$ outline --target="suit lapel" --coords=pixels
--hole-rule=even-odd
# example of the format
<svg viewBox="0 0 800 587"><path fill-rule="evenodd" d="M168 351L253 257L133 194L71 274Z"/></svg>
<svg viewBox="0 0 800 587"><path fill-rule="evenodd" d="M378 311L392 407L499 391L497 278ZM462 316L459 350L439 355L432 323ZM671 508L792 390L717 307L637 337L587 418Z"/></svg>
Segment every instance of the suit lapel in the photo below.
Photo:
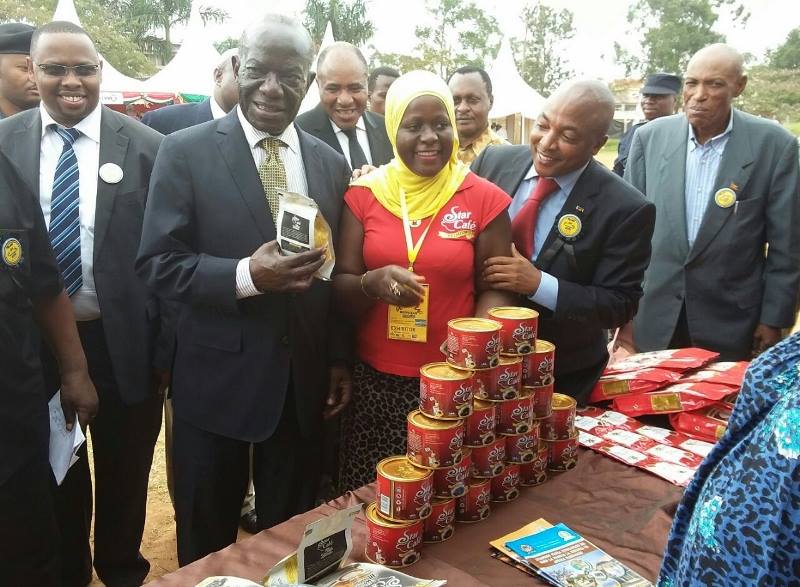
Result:
<svg viewBox="0 0 800 587"><path fill-rule="evenodd" d="M685 186L686 160L686 152L688 136L688 123L685 116L681 116L675 132L670 134L667 143L666 154L662 160L658 175L663 181L654 182L662 192L658 194L650 194L649 200L656 202L659 213L663 213L672 227L676 239L675 246L679 248L681 257L685 257L689 253L686 219Z"/></svg>
<svg viewBox="0 0 800 587"><path fill-rule="evenodd" d="M265 242L276 239L276 231L274 222L269 212L263 187L253 160L252 154L235 109L230 113L220 120L217 127L217 141L221 154L238 189L239 193L263 237Z"/></svg>
<svg viewBox="0 0 800 587"><path fill-rule="evenodd" d="M334 131L329 118L327 114L321 105L317 105L312 111L313 113L312 126L315 131L311 134L317 137L333 148L339 153L344 155L343 151Z"/></svg>
<svg viewBox="0 0 800 587"><path fill-rule="evenodd" d="M385 142L382 137L381 129L378 123L385 124L383 119L373 116L369 112L365 112L362 116L365 126L368 142L373 163L376 167L375 161L390 161L394 156L392 151L386 152Z"/></svg>
<svg viewBox="0 0 800 587"><path fill-rule="evenodd" d="M210 98L197 105L196 112L196 116L195 123L200 124L212 120L213 116L210 105Z"/></svg>
<svg viewBox="0 0 800 587"><path fill-rule="evenodd" d="M308 190L308 197L316 200L321 194L325 193L329 190L330 186L323 183L323 179L319 173L308 173L308 169L319 170L323 168L321 158L318 149L318 144L308 140L301 128L296 127L300 143L301 155L306 173L305 172Z"/></svg>
<svg viewBox="0 0 800 587"><path fill-rule="evenodd" d="M525 147L521 147L516 149L508 162L504 161L499 162L496 172L493 176L493 183L505 191L509 196L513 198L515 194L532 164L532 156L529 148Z"/></svg>
<svg viewBox="0 0 800 587"><path fill-rule="evenodd" d="M121 132L122 128L120 121L114 119L104 107L101 112L100 151L98 165L98 171L105 163L112 163L125 170L125 159L130 139ZM98 175L97 182L94 243L93 258L97 260L99 252L102 248L105 236L107 232L114 204L114 199L120 183L112 184L106 182Z"/></svg>
<svg viewBox="0 0 800 587"><path fill-rule="evenodd" d="M689 254L688 262L697 257L710 243L718 233L726 221L733 213L734 207L723 208L714 203L714 195L720 188L730 188L733 184L740 189L746 185L752 171L754 159L752 151L747 135L746 123L735 110L731 113L734 117L733 129L724 150L715 181L713 191L708 195L709 199L696 239Z"/></svg>
<svg viewBox="0 0 800 587"><path fill-rule="evenodd" d="M42 136L41 119L38 107L23 114L19 114L20 120L18 125L5 139L3 149L10 161L14 164L23 180L37 197L37 206L39 202L40 184L39 180L40 166L41 136Z"/></svg>

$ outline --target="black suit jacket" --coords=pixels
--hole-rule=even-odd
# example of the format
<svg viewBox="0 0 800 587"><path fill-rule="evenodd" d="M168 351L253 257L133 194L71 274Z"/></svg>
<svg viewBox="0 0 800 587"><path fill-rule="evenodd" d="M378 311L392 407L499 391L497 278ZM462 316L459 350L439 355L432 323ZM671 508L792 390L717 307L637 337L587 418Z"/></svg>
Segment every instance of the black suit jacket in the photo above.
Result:
<svg viewBox="0 0 800 587"><path fill-rule="evenodd" d="M156 130L164 135L168 135L172 133L213 119L209 98L201 102L170 105L146 112L141 119L142 123Z"/></svg>
<svg viewBox="0 0 800 587"><path fill-rule="evenodd" d="M372 159L372 165L378 166L388 163L393 157L393 150L387 134L384 116L366 110L362 116L365 126ZM341 146L335 134L326 111L318 104L315 108L298 116L296 122L301 129L323 141L338 152L343 154Z"/></svg>
<svg viewBox="0 0 800 587"><path fill-rule="evenodd" d="M276 231L244 132L235 110L225 117L168 136L156 160L137 269L160 296L182 302L177 329L177 345L172 388L175 414L198 427L223 436L249 442L260 442L270 437L279 423L290 383L294 392L298 420L302 432L310 436L319 428L331 358L330 342L335 329L329 318L331 283L315 280L310 288L301 294L270 293L236 300L236 267L240 259L250 256L259 246L276 238ZM334 244L349 173L346 160L320 141L298 129L309 194L315 198L334 232Z"/></svg>
<svg viewBox="0 0 800 587"><path fill-rule="evenodd" d="M169 369L171 345L163 335L159 302L135 272L133 266L138 248L151 171L161 141L162 135L131 118L102 106L99 166L113 162L123 169L123 180L112 185L99 178L97 187L93 262L93 272L108 350L121 397L130 404L137 403L153 392L152 373L154 367ZM32 109L0 122L0 148L27 182L38 204L41 121L39 109Z"/></svg>
<svg viewBox="0 0 800 587"><path fill-rule="evenodd" d="M592 160L581 175L557 217L567 213L574 214L581 218L582 228L575 241L567 241L561 237L555 225L550 231L535 264L539 269L556 277L559 284L556 311L552 312L525 299L526 303L540 312L539 335L556 344L556 376L590 367L608 358L604 329L616 328L630 321L636 312L642 292L642 279L650 257L650 242L655 220L655 207L645 200L642 194L596 161ZM532 163L530 148L526 146L490 146L484 150L471 166L474 171L497 185L513 197Z"/></svg>

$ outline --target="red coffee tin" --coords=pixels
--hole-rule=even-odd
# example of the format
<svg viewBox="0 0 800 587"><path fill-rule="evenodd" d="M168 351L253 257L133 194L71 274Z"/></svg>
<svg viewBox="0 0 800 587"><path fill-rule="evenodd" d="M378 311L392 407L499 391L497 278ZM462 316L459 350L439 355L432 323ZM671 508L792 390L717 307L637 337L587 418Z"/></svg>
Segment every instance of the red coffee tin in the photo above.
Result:
<svg viewBox="0 0 800 587"><path fill-rule="evenodd" d="M532 399L532 404L533 414L535 418L544 418L550 415L552 408L552 400L554 392L553 383L541 386L524 386L523 391L530 394Z"/></svg>
<svg viewBox="0 0 800 587"><path fill-rule="evenodd" d="M564 439L572 437L575 431L574 427L576 412L576 400L573 398L564 394L554 393L552 401L552 411L550 415L542 420L541 438L546 439Z"/></svg>
<svg viewBox="0 0 800 587"><path fill-rule="evenodd" d="M533 461L535 459L539 444L539 432L538 423L535 423L529 432L517 435L504 435L506 445L505 449L506 455L505 462L516 463L525 463Z"/></svg>
<svg viewBox="0 0 800 587"><path fill-rule="evenodd" d="M549 449L548 462L548 468L552 471L565 471L573 468L577 465L578 445L578 433L569 438L553 440L544 440Z"/></svg>
<svg viewBox="0 0 800 587"><path fill-rule="evenodd" d="M442 419L459 419L468 416L471 412L471 404L473 392L472 375L470 371L454 369L448 363L441 362L427 364L420 368L420 411L431 418Z"/></svg>
<svg viewBox="0 0 800 587"><path fill-rule="evenodd" d="M473 371L473 393L475 398L486 400L496 401L503 400L502 396L498 391L498 380L497 371L499 367L489 369Z"/></svg>
<svg viewBox="0 0 800 587"><path fill-rule="evenodd" d="M491 479L484 479L482 480L475 480L470 483L464 496L457 499L456 516L456 520L460 522L477 522L486 519L490 515Z"/></svg>
<svg viewBox="0 0 800 587"><path fill-rule="evenodd" d="M423 521L419 520L411 522L395 522L381 517L378 513L375 502L367 506L365 514L367 531L367 537L365 549L365 555L367 559L375 563L394 568L405 567L417 562L420 557L419 547L422 541L423 531Z"/></svg>
<svg viewBox="0 0 800 587"><path fill-rule="evenodd" d="M473 412L466 420L466 425L465 444L471 446L480 446L488 444L494 441L496 437L495 433L496 407L494 403L475 399L473 402Z"/></svg>
<svg viewBox="0 0 800 587"><path fill-rule="evenodd" d="M462 457L462 450L465 428L462 420L435 420L416 410L410 413L407 418L407 456L414 464L426 468L437 468L450 466L461 461Z"/></svg>
<svg viewBox="0 0 800 587"><path fill-rule="evenodd" d="M524 385L529 386L540 386L550 384L554 382L554 366L555 346L550 342L541 339L536 341L535 351L530 357L530 364L526 379L524 381Z"/></svg>
<svg viewBox="0 0 800 587"><path fill-rule="evenodd" d="M381 460L377 466L377 488L376 503L381 516L393 521L412 521L427 518L431 513L431 501L433 494L433 472L413 465L405 456L394 456Z"/></svg>
<svg viewBox="0 0 800 587"><path fill-rule="evenodd" d="M505 356L501 355L499 364L496 371L497 385L496 395L500 396L501 401L519 397L522 385L522 358L515 356ZM486 398L490 400L495 398Z"/></svg>
<svg viewBox="0 0 800 587"><path fill-rule="evenodd" d="M472 466L471 449L464 447L462 450L463 456L460 462L449 467L440 468L433 471L433 480L434 494L438 497L460 497L465 493Z"/></svg>
<svg viewBox="0 0 800 587"><path fill-rule="evenodd" d="M480 318L459 318L448 321L447 360L452 366L468 369L484 369L497 366L499 361L501 324L497 321Z"/></svg>
<svg viewBox="0 0 800 587"><path fill-rule="evenodd" d="M454 524L455 519L456 501L454 497L448 498L435 498L432 504L432 513L425 521L424 526L423 541L430 543L442 542L450 538L453 534L455 529Z"/></svg>
<svg viewBox="0 0 800 587"><path fill-rule="evenodd" d="M524 307L497 307L489 310L488 314L490 318L501 323L501 342L504 352L510 354L526 354L532 351L536 341L538 324L538 312L532 309Z"/></svg>
<svg viewBox="0 0 800 587"><path fill-rule="evenodd" d="M491 478L491 501L500 502L505 502L512 501L519 496L520 470L519 464L513 463L507 463L503 471L498 476Z"/></svg>
<svg viewBox="0 0 800 587"><path fill-rule="evenodd" d="M476 477L493 477L501 472L505 458L505 439L501 437L489 444L484 446L472 447L472 475Z"/></svg>
<svg viewBox="0 0 800 587"><path fill-rule="evenodd" d="M507 400L497 403L497 421L495 429L497 434L522 434L530 431L533 427L532 398L530 395L524 395L518 398Z"/></svg>
<svg viewBox="0 0 800 587"><path fill-rule="evenodd" d="M533 461L526 463L520 465L520 475L521 479L520 486L533 486L538 485L546 481L548 475L549 447L547 443L541 442Z"/></svg>

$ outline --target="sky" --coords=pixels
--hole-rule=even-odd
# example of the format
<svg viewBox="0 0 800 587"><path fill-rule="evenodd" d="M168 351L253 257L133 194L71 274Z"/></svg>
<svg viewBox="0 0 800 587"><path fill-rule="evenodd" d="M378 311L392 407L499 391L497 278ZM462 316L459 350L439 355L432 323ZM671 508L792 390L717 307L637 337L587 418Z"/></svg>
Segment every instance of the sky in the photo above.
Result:
<svg viewBox="0 0 800 587"><path fill-rule="evenodd" d="M625 76L623 69L614 63L614 40L629 45L635 39L626 20L628 7L632 0L547 0L543 3L557 9L567 8L573 12L574 38L564 43L563 50L569 65L577 77L591 77L610 80ZM748 52L760 59L767 50L782 44L790 30L800 26L800 0L742 0L752 14L745 28L738 27L725 20L718 22L717 30L727 36L728 42L743 52ZM414 30L419 18L425 14L425 0L367 0L369 14L377 31L369 43L382 52L411 52L416 42ZM260 11L280 12L300 18L305 1L301 0L283 0L276 2L245 0L201 0L201 5L215 5L228 11L230 18L224 25L209 25L209 37L216 41L232 36L238 37L242 29ZM518 36L522 34L520 14L527 0L474 0L478 5L497 19L503 35Z"/></svg>

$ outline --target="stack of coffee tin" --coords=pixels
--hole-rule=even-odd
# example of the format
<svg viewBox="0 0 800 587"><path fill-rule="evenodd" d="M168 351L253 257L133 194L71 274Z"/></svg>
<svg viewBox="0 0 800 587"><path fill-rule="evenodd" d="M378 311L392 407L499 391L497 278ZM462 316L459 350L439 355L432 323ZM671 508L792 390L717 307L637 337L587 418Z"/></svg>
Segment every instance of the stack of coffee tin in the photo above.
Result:
<svg viewBox="0 0 800 587"><path fill-rule="evenodd" d="M578 433L575 427L576 407L576 399L566 395L555 393L552 397L552 409L550 415L542 421L541 435L544 443L548 449L548 466L551 471L564 471L574 468L577 463L578 445Z"/></svg>

